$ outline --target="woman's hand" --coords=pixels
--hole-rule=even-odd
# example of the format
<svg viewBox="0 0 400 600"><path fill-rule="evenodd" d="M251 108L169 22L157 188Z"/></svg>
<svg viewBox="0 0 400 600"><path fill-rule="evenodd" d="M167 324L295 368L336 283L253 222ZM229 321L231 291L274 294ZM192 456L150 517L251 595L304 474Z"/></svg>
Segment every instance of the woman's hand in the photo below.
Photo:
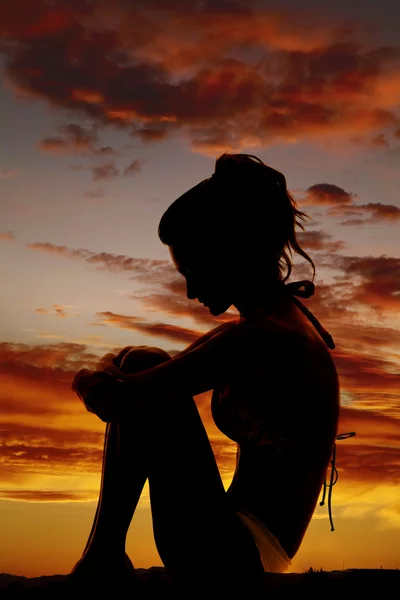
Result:
<svg viewBox="0 0 400 600"><path fill-rule="evenodd" d="M95 414L104 422L120 421L124 413L123 399L121 394L124 383L123 379L124 375L119 368L112 364L107 365L103 363L102 370L90 371L87 369L81 369L75 376L71 388L74 392L75 391L87 410Z"/></svg>

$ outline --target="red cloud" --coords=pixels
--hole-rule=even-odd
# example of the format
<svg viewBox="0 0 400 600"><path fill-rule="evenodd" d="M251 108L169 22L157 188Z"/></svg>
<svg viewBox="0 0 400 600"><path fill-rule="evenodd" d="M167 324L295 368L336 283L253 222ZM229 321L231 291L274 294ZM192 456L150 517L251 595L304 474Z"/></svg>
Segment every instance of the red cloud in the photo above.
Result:
<svg viewBox="0 0 400 600"><path fill-rule="evenodd" d="M301 201L307 204L318 205L348 205L352 203L353 199L357 197L356 195L345 191L345 190L335 185L326 183L321 183L313 185L307 189L307 196Z"/></svg>
<svg viewBox="0 0 400 600"><path fill-rule="evenodd" d="M354 219L350 219L340 222L341 225L362 225L365 223L373 223L377 221L395 221L400 219L400 208L393 205L388 205L380 203L354 204L354 200L358 198L356 194L348 192L334 184L322 183L313 185L306 190L306 196L301 199L301 203L306 205L329 206L328 216L358 217ZM362 218L366 213L371 215L367 218ZM298 234L305 236L308 234ZM326 250L330 251L328 247Z"/></svg>
<svg viewBox="0 0 400 600"><path fill-rule="evenodd" d="M359 302L377 311L398 311L400 306L400 259L383 255L379 257L365 256L367 257L354 257L346 256L332 255L326 258L326 263L332 267L341 269L345 274L349 280L353 280L353 289L348 299L352 304Z"/></svg>
<svg viewBox="0 0 400 600"><path fill-rule="evenodd" d="M331 241L332 236L322 231L306 231L304 232L300 232L296 234L297 239L301 247L304 247L305 250L336 252L343 249L347 243L341 240Z"/></svg>
<svg viewBox="0 0 400 600"><path fill-rule="evenodd" d="M260 5L249 7L234 3L224 4L224 9L211 3L187 5L183 14L176 3L152 1L130 5L123 0L95 2L54 0L51 7L46 7L38 0L18 0L0 10L0 18L7 77L18 93L44 100L51 105L90 118L98 124L113 124L144 140L158 140L181 132L199 152L213 152L251 145L269 144L279 140L324 139L328 136L353 136L364 132L380 135L383 128L399 129L399 120L394 110L399 101L399 72L400 56L398 47L364 47L355 41L344 43L339 22L323 22L322 18L302 11L272 11Z"/></svg>
<svg viewBox="0 0 400 600"><path fill-rule="evenodd" d="M385 148L389 147L389 144L384 134L380 133L371 140L371 145L379 147L385 147Z"/></svg>
<svg viewBox="0 0 400 600"><path fill-rule="evenodd" d="M367 212L372 214L369 218L362 221L364 223L374 223L377 221L395 221L400 220L400 208L396 206L392 205L388 205L380 203L369 203L365 204L356 206L352 208L362 213ZM351 221L346 221L340 224L346 225L351 224L355 224Z"/></svg>

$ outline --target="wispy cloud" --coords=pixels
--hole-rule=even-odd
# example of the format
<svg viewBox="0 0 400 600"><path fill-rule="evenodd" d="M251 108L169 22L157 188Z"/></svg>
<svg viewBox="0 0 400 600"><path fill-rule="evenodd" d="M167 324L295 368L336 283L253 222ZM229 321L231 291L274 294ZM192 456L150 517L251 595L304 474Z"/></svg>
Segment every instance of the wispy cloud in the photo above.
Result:
<svg viewBox="0 0 400 600"><path fill-rule="evenodd" d="M15 168L11 169L8 169L4 167L0 166L0 179L8 179L13 178L18 174L19 170L20 169Z"/></svg>
<svg viewBox="0 0 400 600"><path fill-rule="evenodd" d="M0 240L14 241L14 232L10 231L6 231L8 232L0 232Z"/></svg>
<svg viewBox="0 0 400 600"><path fill-rule="evenodd" d="M53 314L57 316L57 317L64 318L68 316L68 314L64 307L54 304L52 309L48 309L40 308L35 309L35 312L39 314Z"/></svg>
<svg viewBox="0 0 400 600"><path fill-rule="evenodd" d="M308 206L325 206L329 209L326 214L329 217L354 217L338 223L342 225L362 226L364 224L373 224L379 222L391 223L400 220L400 208L392 204L374 203L356 204L355 202L358 198L357 194L345 190L333 184L325 183L320 183L310 186L306 191L306 195L301 198L301 204Z"/></svg>
<svg viewBox="0 0 400 600"><path fill-rule="evenodd" d="M125 176L130 175L134 175L140 172L143 164L143 160L136 159L127 166L123 171L123 175Z"/></svg>
<svg viewBox="0 0 400 600"><path fill-rule="evenodd" d="M118 176L120 172L118 168L116 167L114 163L110 162L110 163L92 167L91 168L93 175L93 180L96 181L114 178Z"/></svg>
<svg viewBox="0 0 400 600"><path fill-rule="evenodd" d="M98 136L95 128L89 129L77 124L70 123L59 127L56 135L50 136L43 139L38 143L38 148L45 152L71 155L82 154L86 154L95 156L110 155L115 154L115 150L110 146L105 146L95 147L98 143Z"/></svg>

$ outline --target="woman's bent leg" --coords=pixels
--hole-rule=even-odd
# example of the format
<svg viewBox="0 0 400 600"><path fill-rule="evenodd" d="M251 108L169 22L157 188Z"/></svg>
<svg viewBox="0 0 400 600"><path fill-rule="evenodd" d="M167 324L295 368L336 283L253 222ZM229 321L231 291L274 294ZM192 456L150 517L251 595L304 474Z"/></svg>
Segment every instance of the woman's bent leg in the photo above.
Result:
<svg viewBox="0 0 400 600"><path fill-rule="evenodd" d="M219 584L219 591L258 590L262 582L264 572L258 549L251 534L235 513L235 509L225 491L213 450L193 397L184 395L171 405L167 400L164 408L152 411L144 421L143 449L147 458L149 483L154 537L159 554L170 576L187 593L197 589L214 592ZM145 351L150 354L158 349L149 348Z"/></svg>
<svg viewBox="0 0 400 600"><path fill-rule="evenodd" d="M100 492L98 504L91 531L82 557L72 570L71 579L79 580L98 575L106 577L121 571L128 577L132 576L134 569L129 557L125 554L126 535L133 515L147 478L148 467L142 441L143 425L140 421L132 419L123 423L108 423L106 427ZM124 359L129 351L136 347L131 346L121 351L115 358L113 362L125 372L135 372L162 362L160 355L145 363L138 353L132 354L128 360ZM169 359L169 355L165 353L163 360Z"/></svg>
<svg viewBox="0 0 400 600"><path fill-rule="evenodd" d="M107 460L108 463L114 464L120 460L119 445L118 441L120 437L117 424L107 423L105 434L103 452L102 474L99 500L97 506L95 515L92 526L84 551L84 554L89 547L95 531L101 505L101 500L106 464L107 452L110 456L112 460ZM105 356L109 359L111 359L113 364L121 368L121 362L124 357L134 346L129 346L121 350L117 355L110 353ZM102 370L102 362L105 357L103 357L97 367L97 370ZM116 460L112 459L116 456ZM108 467L107 470L113 467Z"/></svg>

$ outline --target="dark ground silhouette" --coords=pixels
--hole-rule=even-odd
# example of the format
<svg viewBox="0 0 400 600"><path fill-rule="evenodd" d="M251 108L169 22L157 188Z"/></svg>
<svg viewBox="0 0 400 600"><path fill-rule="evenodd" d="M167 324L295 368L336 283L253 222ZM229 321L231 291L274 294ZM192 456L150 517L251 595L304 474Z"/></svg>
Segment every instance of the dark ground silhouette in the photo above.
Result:
<svg viewBox="0 0 400 600"><path fill-rule="evenodd" d="M288 574L265 573L265 599L295 597L299 594L306 598L340 598L340 600L349 598L372 597L377 594L381 597L387 597L399 589L400 581L400 569L349 569L342 571L318 571ZM0 599L29 598L71 598L71 591L66 583L67 575L58 575L29 578L0 573ZM148 569L136 569L141 585L140 595L136 592L122 595L127 598L160 599L176 597L173 586L164 567L152 567ZM196 581L193 581L193 594L189 592L187 599L196 597ZM112 598L122 597L121 593L112 594Z"/></svg>

